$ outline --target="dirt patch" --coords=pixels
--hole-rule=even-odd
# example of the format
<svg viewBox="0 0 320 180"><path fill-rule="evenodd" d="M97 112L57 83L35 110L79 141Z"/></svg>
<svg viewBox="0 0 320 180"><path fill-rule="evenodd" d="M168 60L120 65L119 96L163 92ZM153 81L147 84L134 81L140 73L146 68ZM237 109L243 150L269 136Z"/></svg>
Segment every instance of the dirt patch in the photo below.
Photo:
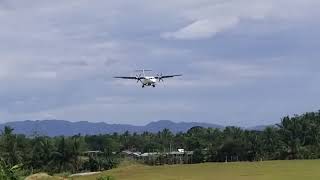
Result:
<svg viewBox="0 0 320 180"><path fill-rule="evenodd" d="M101 174L101 172L86 172L88 173L83 173L73 174L68 177L84 176L87 176Z"/></svg>
<svg viewBox="0 0 320 180"><path fill-rule="evenodd" d="M36 173L38 174L34 174L32 175L27 177L25 180L62 180L65 178L55 177L51 176L45 173Z"/></svg>

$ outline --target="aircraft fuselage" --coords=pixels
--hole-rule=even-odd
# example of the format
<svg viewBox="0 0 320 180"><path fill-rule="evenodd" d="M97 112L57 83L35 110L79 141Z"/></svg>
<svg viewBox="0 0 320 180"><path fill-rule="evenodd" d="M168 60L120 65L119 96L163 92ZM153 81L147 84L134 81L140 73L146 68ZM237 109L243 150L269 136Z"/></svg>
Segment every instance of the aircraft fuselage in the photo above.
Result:
<svg viewBox="0 0 320 180"><path fill-rule="evenodd" d="M155 87L157 80L155 77L145 77L142 81L141 79L142 85L142 87L147 86L151 86Z"/></svg>

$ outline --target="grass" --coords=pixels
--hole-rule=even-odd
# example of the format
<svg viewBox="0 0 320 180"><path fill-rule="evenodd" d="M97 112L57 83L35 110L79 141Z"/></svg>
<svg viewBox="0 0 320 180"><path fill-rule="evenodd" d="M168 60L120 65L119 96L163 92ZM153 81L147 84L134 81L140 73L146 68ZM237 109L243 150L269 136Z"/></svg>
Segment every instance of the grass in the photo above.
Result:
<svg viewBox="0 0 320 180"><path fill-rule="evenodd" d="M154 166L154 167L135 164L122 165L121 167L103 173L102 175L114 177L117 180L272 180L320 180L320 160L298 160L296 161L277 161L255 162L224 163L210 163L187 165L159 166ZM78 177L73 180L94 180L101 175L95 175L97 176Z"/></svg>

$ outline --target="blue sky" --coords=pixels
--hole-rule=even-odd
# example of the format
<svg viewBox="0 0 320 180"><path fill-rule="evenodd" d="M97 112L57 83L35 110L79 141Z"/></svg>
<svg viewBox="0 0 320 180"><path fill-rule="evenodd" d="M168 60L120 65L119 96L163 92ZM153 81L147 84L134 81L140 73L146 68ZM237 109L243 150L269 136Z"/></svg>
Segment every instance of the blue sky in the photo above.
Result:
<svg viewBox="0 0 320 180"><path fill-rule="evenodd" d="M31 119L64 119L72 121L103 121L109 123L125 123L141 125L156 120L190 121L216 123L226 125L250 126L277 123L281 117L320 109L318 98L320 94L320 60L319 43L320 17L320 1L314 0L222 0L169 0L159 1L139 0L132 2L125 1L71 0L66 1L34 0L30 1L8 0L0 0L0 112L1 122ZM143 68L152 69L157 73L183 73L183 77L168 80L154 89L150 88L141 89L140 85L134 82L112 79L115 75L134 75L133 70Z"/></svg>

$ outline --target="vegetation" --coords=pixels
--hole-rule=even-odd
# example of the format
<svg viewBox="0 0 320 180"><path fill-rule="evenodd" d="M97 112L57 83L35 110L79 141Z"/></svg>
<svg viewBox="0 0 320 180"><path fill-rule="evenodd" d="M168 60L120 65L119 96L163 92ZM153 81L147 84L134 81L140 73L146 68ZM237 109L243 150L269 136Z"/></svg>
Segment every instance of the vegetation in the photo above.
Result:
<svg viewBox="0 0 320 180"><path fill-rule="evenodd" d="M18 174L31 174L41 172L47 172L50 174L66 172L73 173L88 171L106 170L111 169L117 166L119 162L119 152L126 150L145 152L166 152L180 148L194 152L193 157L193 163L235 161L250 161L273 160L300 159L316 159L320 157L320 112L312 112L300 116L288 117L284 117L276 127L269 127L262 131L246 130L236 127L227 127L223 130L199 127L194 127L184 133L183 132L174 134L167 129L157 133L153 133L145 132L141 134L126 132L122 134L87 135L85 136L78 135L70 137L47 137L36 135L29 137L22 135L16 135L10 127L5 127L0 136L0 146L1 168L7 170L2 170L0 175L10 176L16 174L11 167L22 167ZM99 153L92 155L83 155L87 151L94 151Z"/></svg>
<svg viewBox="0 0 320 180"><path fill-rule="evenodd" d="M12 180L16 180L20 179L17 173L16 173L17 171L20 167L17 165L13 167L9 167L1 158L0 160L0 179L3 180L7 180L5 179Z"/></svg>
<svg viewBox="0 0 320 180"><path fill-rule="evenodd" d="M318 180L320 176L320 170L319 172L320 160L285 160L282 161L244 162L222 163L206 163L187 165L143 166L145 165L132 165L124 167L120 167L103 173L103 175L110 175L116 180L193 180L299 180L303 179L310 180ZM99 175L91 175L93 176L76 177L74 180L95 180Z"/></svg>

